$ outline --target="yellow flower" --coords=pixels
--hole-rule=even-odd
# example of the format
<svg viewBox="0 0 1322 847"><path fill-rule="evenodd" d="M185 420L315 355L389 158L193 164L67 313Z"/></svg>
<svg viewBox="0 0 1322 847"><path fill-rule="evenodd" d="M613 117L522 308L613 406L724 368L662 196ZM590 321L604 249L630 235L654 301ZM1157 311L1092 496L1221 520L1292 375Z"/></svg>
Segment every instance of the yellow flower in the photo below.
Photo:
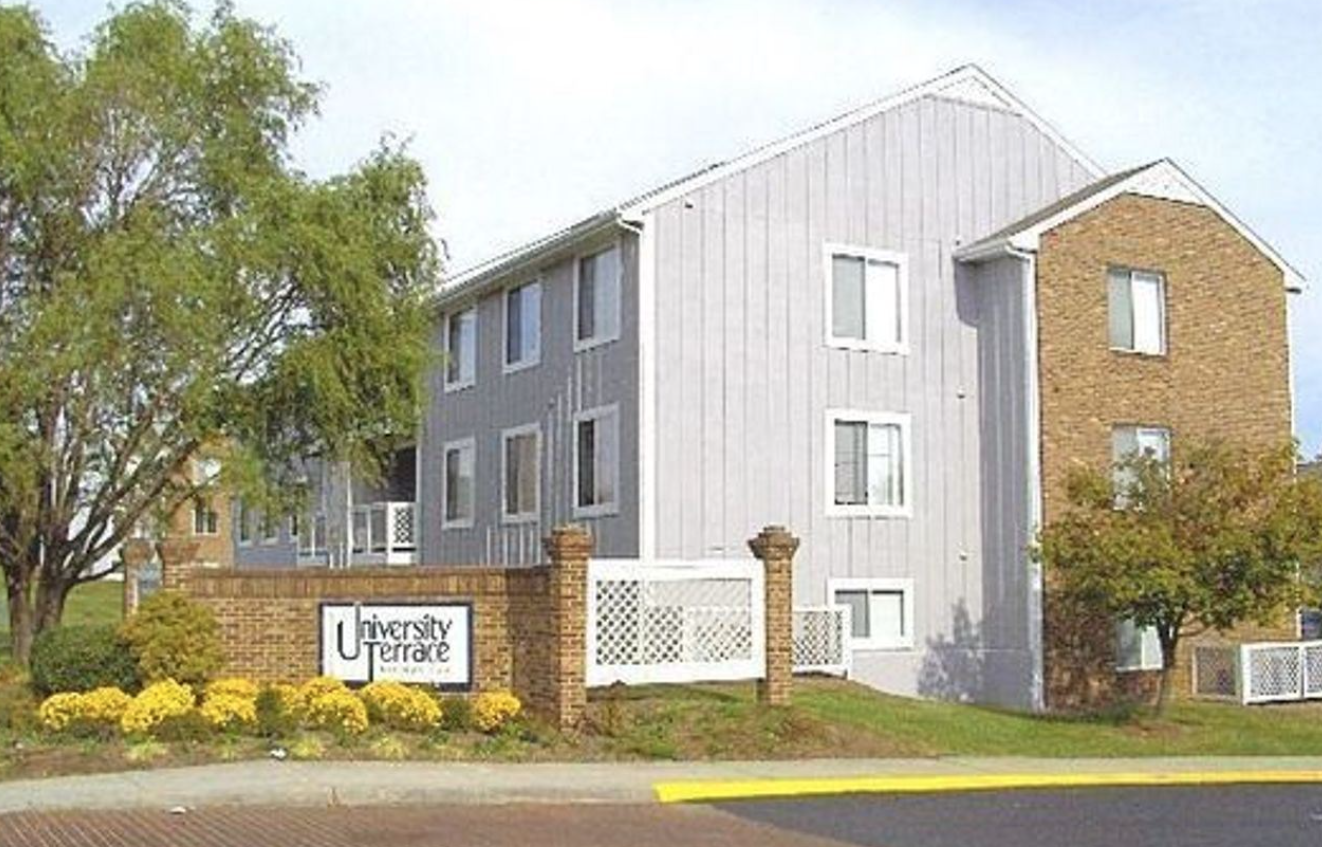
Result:
<svg viewBox="0 0 1322 847"><path fill-rule="evenodd" d="M521 703L515 695L505 690L479 693L473 701L473 721L479 730L490 733L499 729L521 712Z"/></svg>
<svg viewBox="0 0 1322 847"><path fill-rule="evenodd" d="M52 694L39 706L38 717L43 728L52 731L61 731L65 729L79 717L83 694L70 692Z"/></svg>
<svg viewBox="0 0 1322 847"><path fill-rule="evenodd" d="M206 686L205 693L207 697L219 695L226 695L248 700L255 700L258 694L259 686L253 681L242 678L227 678L213 681Z"/></svg>
<svg viewBox="0 0 1322 847"><path fill-rule="evenodd" d="M360 699L341 686L341 690L329 690L314 697L306 704L306 718L314 727L351 734L360 734L368 728L369 721L366 706Z"/></svg>
<svg viewBox="0 0 1322 847"><path fill-rule="evenodd" d="M325 694L332 693L348 693L347 686L339 679L323 676L310 678L297 688L298 699L301 707L305 709L310 705L312 701Z"/></svg>
<svg viewBox="0 0 1322 847"><path fill-rule="evenodd" d="M80 706L81 717L85 720L101 725L114 726L118 724L133 698L116 687L100 687L82 695Z"/></svg>
<svg viewBox="0 0 1322 847"><path fill-rule="evenodd" d="M371 719L396 729L408 731L425 731L439 724L442 714L440 704L426 692L394 681L377 681L364 686L358 693L366 705Z"/></svg>
<svg viewBox="0 0 1322 847"><path fill-rule="evenodd" d="M167 719L185 716L194 708L194 696L191 687L168 679L150 685L135 697L125 710L120 721L121 730L126 734L148 735Z"/></svg>
<svg viewBox="0 0 1322 847"><path fill-rule="evenodd" d="M250 726L256 723L256 714L255 699L238 696L233 693L208 693L200 708L200 714L210 724L218 728L225 728L237 726Z"/></svg>

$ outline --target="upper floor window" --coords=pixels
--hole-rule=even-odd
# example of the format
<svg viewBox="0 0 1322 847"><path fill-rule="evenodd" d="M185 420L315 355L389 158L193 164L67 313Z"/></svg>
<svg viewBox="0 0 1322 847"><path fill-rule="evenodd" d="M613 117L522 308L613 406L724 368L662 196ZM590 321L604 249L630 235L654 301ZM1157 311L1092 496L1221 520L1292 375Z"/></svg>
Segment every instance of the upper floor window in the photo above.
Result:
<svg viewBox="0 0 1322 847"><path fill-rule="evenodd" d="M219 516L217 511L207 502L199 500L194 503L193 516L193 535L214 536L219 533Z"/></svg>
<svg viewBox="0 0 1322 847"><path fill-rule="evenodd" d="M614 246L578 260L575 290L575 350L582 350L617 339L620 331L620 292L622 271L618 248Z"/></svg>
<svg viewBox="0 0 1322 847"><path fill-rule="evenodd" d="M472 526L474 518L475 441L472 437L458 441L445 443L443 453L442 525L446 528L464 528Z"/></svg>
<svg viewBox="0 0 1322 847"><path fill-rule="evenodd" d="M242 546L251 543L253 532L253 516L252 511L243 500L239 500L236 507L236 518L238 542Z"/></svg>
<svg viewBox="0 0 1322 847"><path fill-rule="evenodd" d="M1109 330L1110 345L1113 349L1162 356L1166 351L1165 280L1160 273L1113 267L1108 274Z"/></svg>
<svg viewBox="0 0 1322 847"><path fill-rule="evenodd" d="M474 385L477 347L477 312L475 307L470 307L461 311L451 314L447 318L444 335L446 360L444 386L446 390L455 390Z"/></svg>
<svg viewBox="0 0 1322 847"><path fill-rule="evenodd" d="M504 431L503 436L503 500L502 521L508 523L535 520L537 516L540 481L539 453L540 429L536 423Z"/></svg>
<svg viewBox="0 0 1322 847"><path fill-rule="evenodd" d="M875 413L832 410L827 412L826 435L828 514L840 516L907 516L911 513L910 472L910 420L907 414Z"/></svg>
<svg viewBox="0 0 1322 847"><path fill-rule="evenodd" d="M505 371L509 372L537 364L540 360L541 320L541 282L534 281L508 290L505 295Z"/></svg>
<svg viewBox="0 0 1322 847"><path fill-rule="evenodd" d="M839 348L897 353L908 353L908 263L905 254L889 251L833 245L826 245L827 301L826 344Z"/></svg>
<svg viewBox="0 0 1322 847"><path fill-rule="evenodd" d="M574 416L574 513L578 516L589 516L615 513L618 509L619 450L618 445L618 410L614 405L580 412Z"/></svg>

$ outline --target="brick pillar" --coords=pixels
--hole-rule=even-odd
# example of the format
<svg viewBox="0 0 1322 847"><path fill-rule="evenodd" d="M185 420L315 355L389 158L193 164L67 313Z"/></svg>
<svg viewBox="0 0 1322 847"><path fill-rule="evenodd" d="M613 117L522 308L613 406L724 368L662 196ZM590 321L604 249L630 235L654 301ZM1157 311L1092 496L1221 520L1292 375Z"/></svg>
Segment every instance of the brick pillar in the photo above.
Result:
<svg viewBox="0 0 1322 847"><path fill-rule="evenodd" d="M189 572L197 567L196 556L199 546L198 542L176 537L167 536L158 543L157 547L162 565L162 589L167 590L180 590L184 588Z"/></svg>
<svg viewBox="0 0 1322 847"><path fill-rule="evenodd" d="M593 549L593 537L582 527L575 525L563 525L554 528L542 543L551 561L548 584L549 620L553 640L550 661L548 708L550 716L561 730L573 729L581 721L586 705L586 637L587 563Z"/></svg>
<svg viewBox="0 0 1322 847"><path fill-rule="evenodd" d="M765 642L766 664L764 676L758 683L758 697L761 702L773 705L789 704L792 687L793 658L792 653L792 582L792 561L800 541L782 526L769 525L748 542L750 551L763 562L765 570Z"/></svg>
<svg viewBox="0 0 1322 847"><path fill-rule="evenodd" d="M126 617L136 611L140 598L138 590L138 572L150 560L152 552L150 544L142 539L130 539L122 544L120 556L123 562L123 615Z"/></svg>

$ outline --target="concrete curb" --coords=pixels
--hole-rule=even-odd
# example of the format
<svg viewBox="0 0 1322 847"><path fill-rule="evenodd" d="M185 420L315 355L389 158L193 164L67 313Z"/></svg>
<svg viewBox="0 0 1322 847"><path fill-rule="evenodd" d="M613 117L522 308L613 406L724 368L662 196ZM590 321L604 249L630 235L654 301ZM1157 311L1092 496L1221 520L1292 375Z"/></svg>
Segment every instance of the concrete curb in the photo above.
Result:
<svg viewBox="0 0 1322 847"><path fill-rule="evenodd" d="M1249 771L985 774L903 777L889 776L799 779L699 780L660 782L654 786L658 802L668 804L852 794L901 794L1033 789L1167 786L1199 786L1249 784L1322 784L1322 771L1301 771Z"/></svg>

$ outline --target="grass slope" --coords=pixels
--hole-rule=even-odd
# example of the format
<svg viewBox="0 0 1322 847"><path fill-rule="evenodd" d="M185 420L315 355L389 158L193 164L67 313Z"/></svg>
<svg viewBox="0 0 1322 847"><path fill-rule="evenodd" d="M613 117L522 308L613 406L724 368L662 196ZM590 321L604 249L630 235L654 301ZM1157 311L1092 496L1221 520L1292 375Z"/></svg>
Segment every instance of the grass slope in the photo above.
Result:
<svg viewBox="0 0 1322 847"><path fill-rule="evenodd" d="M64 625L113 624L121 621L123 588L122 582L94 582L78 586L69 595L62 621ZM8 612L6 599L0 595L0 661L8 658L10 645Z"/></svg>

